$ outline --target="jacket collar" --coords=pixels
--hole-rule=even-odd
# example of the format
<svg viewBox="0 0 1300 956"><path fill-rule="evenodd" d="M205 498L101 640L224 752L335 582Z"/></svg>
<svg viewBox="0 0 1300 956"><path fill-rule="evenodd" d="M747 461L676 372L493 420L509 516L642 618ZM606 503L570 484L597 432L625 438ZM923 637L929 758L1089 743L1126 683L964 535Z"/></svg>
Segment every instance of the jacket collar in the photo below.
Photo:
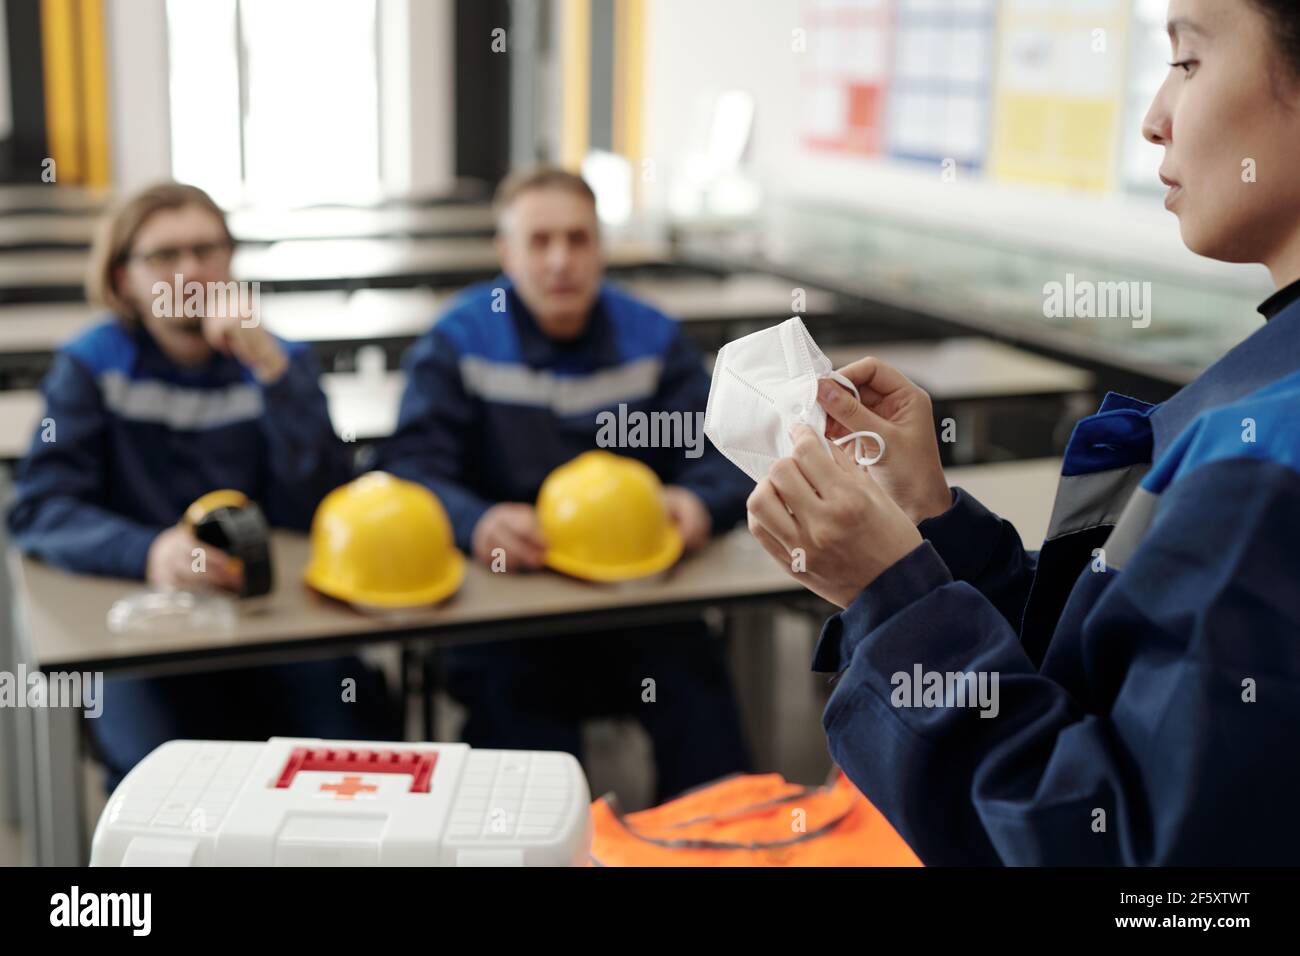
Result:
<svg viewBox="0 0 1300 956"><path fill-rule="evenodd" d="M1277 380L1300 370L1300 300L1292 302L1171 398L1156 408L1151 415L1155 441L1154 453L1157 460L1200 412L1237 400Z"/></svg>
<svg viewBox="0 0 1300 956"><path fill-rule="evenodd" d="M617 363L618 357L613 326L607 307L606 290L603 283L589 315L587 325L583 332L575 339L563 342L552 339L544 333L508 278L504 274L497 277L493 285L505 288L509 313L517 334L523 361L531 367L552 368L600 366Z"/></svg>

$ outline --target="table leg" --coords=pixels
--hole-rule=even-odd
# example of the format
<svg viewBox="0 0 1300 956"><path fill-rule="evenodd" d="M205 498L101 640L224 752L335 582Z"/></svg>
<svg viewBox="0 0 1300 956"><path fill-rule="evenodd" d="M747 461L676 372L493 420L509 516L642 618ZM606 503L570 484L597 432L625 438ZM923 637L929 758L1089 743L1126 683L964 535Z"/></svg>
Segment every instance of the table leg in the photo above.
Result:
<svg viewBox="0 0 1300 956"><path fill-rule="evenodd" d="M732 675L735 681L742 722L756 772L774 771L777 758L775 743L778 712L776 662L777 651L773 623L774 607L759 602L730 609L725 620Z"/></svg>
<svg viewBox="0 0 1300 956"><path fill-rule="evenodd" d="M433 646L425 646L419 650L421 670L420 684L422 703L422 729L424 741L436 741L436 713L435 696L437 689L439 672L437 654Z"/></svg>
<svg viewBox="0 0 1300 956"><path fill-rule="evenodd" d="M38 833L38 860L41 865L80 866L87 862L83 815L84 811L83 784L81 773L81 731L82 715L80 709L64 707L41 707L30 709L35 755L35 777L39 820Z"/></svg>
<svg viewBox="0 0 1300 956"><path fill-rule="evenodd" d="M0 825L14 826L20 822L21 812L19 753L19 735L17 711L0 707ZM1 518L7 510L10 494L10 482L7 468L0 466L0 593L8 607L12 607L12 587L5 558L8 546L5 521ZM16 660L13 642L13 622L9 613L0 613L0 673L14 674Z"/></svg>
<svg viewBox="0 0 1300 956"><path fill-rule="evenodd" d="M403 740L410 740L409 721L409 716L412 688L411 674L414 661L414 653L408 645L402 644L399 651L399 691L401 730Z"/></svg>
<svg viewBox="0 0 1300 956"><path fill-rule="evenodd" d="M28 857L38 865L78 866L85 864L87 847L84 831L84 798L81 773L81 750L82 712L80 707L47 706L52 701L46 700L43 705L18 708L22 725L20 735L23 825ZM16 661L24 663L29 676L38 670L30 655L23 609L14 601L12 648Z"/></svg>
<svg viewBox="0 0 1300 956"><path fill-rule="evenodd" d="M24 865L31 866L39 865L40 806L36 783L36 747L30 709L18 708L13 711L15 732L13 762L15 774L16 803L22 836L23 858Z"/></svg>

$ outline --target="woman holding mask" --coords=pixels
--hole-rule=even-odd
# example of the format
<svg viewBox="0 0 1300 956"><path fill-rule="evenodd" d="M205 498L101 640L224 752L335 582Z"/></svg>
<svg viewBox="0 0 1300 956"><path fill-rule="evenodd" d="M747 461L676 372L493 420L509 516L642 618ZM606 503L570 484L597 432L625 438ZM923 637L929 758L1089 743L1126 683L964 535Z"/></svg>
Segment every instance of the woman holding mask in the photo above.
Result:
<svg viewBox="0 0 1300 956"><path fill-rule="evenodd" d="M1097 414L1078 422L1067 448L1052 527L1040 552L1026 552L1013 528L943 480L928 396L893 369L869 357L840 371L858 386L860 401L828 381L820 384L830 437L865 429L884 435L888 451L868 473L807 428L798 429L793 456L779 461L749 499L749 527L768 552L788 567L792 549L803 548L807 570L794 576L843 609L824 628L813 667L839 674L823 719L833 757L927 864L1293 864L1300 856L1300 767L1292 755L1300 730L1300 565L1294 549L1300 518L1300 181L1291 171L1300 149L1300 11L1284 0L1172 0L1168 15L1174 63L1144 122L1144 135L1165 150L1161 175L1187 247L1208 258L1266 264L1279 291L1260 307L1267 323L1167 402L1157 406L1110 394ZM996 677L996 707L917 706L895 675L909 675L922 672ZM1258 183L1241 181L1246 157L1256 160Z"/></svg>

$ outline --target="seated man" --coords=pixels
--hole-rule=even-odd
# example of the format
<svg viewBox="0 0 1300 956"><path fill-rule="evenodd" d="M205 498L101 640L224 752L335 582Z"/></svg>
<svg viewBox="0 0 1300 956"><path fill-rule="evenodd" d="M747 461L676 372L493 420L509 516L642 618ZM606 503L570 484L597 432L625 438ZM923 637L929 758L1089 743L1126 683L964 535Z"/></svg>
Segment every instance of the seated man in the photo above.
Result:
<svg viewBox="0 0 1300 956"><path fill-rule="evenodd" d="M233 243L223 214L207 194L192 186L164 183L138 193L109 215L91 253L90 298L112 313L59 351L43 384L47 411L20 469L8 522L15 543L25 552L70 571L142 579L160 588L241 588L242 567L218 549L203 545L179 521L189 504L210 491L234 488L259 504L270 523L305 530L322 496L350 477L346 451L334 434L307 350L281 342L242 313L190 295L196 281L205 292L229 281ZM179 676L105 681L103 714L90 726L112 790L129 769L161 743L174 738L261 739L276 735L370 738L391 736L394 729L381 674L350 658ZM344 679L355 679L355 702L344 702ZM281 579L291 578L294 569L279 569Z"/></svg>
<svg viewBox="0 0 1300 956"><path fill-rule="evenodd" d="M407 356L408 381L397 431L380 454L385 470L428 485L448 509L458 546L486 565L504 552L508 571L540 568L544 546L534 506L540 485L553 469L598 445L597 417L625 403L629 410L703 413L711 383L699 359L673 320L602 281L603 264L594 195L581 177L545 167L507 178L498 192L498 249L506 275L465 291ZM717 643L700 620L685 625L637 627L616 632L476 645L450 650L445 654L449 691L469 709L464 739L475 747L565 750L580 757L580 720L593 715L635 714L653 739L660 799L719 776L747 769L748 760L726 669ZM752 483L705 441L701 430L694 448L612 448L649 464L664 482L667 507L689 550L740 520ZM655 701L642 701L643 680L655 680Z"/></svg>

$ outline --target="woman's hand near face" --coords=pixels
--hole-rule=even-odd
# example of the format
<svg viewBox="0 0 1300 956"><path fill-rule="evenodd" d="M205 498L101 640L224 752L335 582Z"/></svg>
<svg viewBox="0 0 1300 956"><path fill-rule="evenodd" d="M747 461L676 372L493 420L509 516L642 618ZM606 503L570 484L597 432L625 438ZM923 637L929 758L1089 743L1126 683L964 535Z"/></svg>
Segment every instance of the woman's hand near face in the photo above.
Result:
<svg viewBox="0 0 1300 956"><path fill-rule="evenodd" d="M807 426L798 426L792 433L795 439L793 456L777 461L747 501L749 529L766 551L808 589L840 607L847 607L867 585L923 541L913 520L845 450L832 445L829 453L823 439Z"/></svg>
<svg viewBox="0 0 1300 956"><path fill-rule="evenodd" d="M872 476L915 524L946 511L951 505L951 493L943 473L934 426L932 404L928 394L891 366L873 357L866 357L838 370L858 387L859 399L829 378L819 382L818 401L828 416L826 434L831 440L856 431L870 430L881 434L886 442L885 454L879 462L870 466Z"/></svg>

